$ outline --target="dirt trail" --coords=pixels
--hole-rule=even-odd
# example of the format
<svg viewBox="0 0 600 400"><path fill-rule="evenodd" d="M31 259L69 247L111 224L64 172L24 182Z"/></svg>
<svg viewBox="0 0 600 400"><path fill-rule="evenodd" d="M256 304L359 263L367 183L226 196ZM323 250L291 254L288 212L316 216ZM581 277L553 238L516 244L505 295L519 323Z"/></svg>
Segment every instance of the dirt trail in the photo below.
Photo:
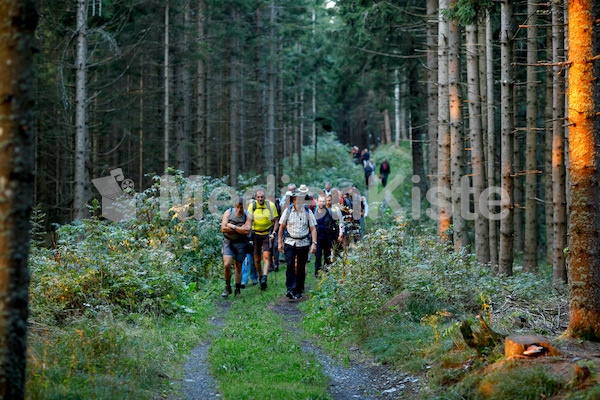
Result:
<svg viewBox="0 0 600 400"><path fill-rule="evenodd" d="M356 349L352 349L356 354L350 358L347 368L327 354L314 343L303 339L302 346L304 352L313 354L322 366L324 373L330 377L330 383L329 392L334 400L406 399L415 398L420 389L420 378L404 373L394 371L385 366L376 364L369 360ZM301 331L302 312L298 309L298 301L291 301L285 298L280 298L273 306L273 310L282 317L288 330L295 332Z"/></svg>
<svg viewBox="0 0 600 400"><path fill-rule="evenodd" d="M187 362L184 366L185 375L183 383L183 390L185 398L189 400L209 400L220 399L220 395L218 391L217 383L210 374L207 359L208 351L211 345L210 340L193 349ZM224 323L224 317L232 304L231 302L217 302L216 306L217 310L216 315L210 322L216 328L210 332L211 336L215 336L219 334L221 328Z"/></svg>
<svg viewBox="0 0 600 400"><path fill-rule="evenodd" d="M351 349L355 354L351 356L347 366L329 356L315 343L309 340L303 340L301 344L303 351L308 354L313 354L322 366L324 373L330 377L329 392L334 400L341 400L406 399L415 398L420 389L420 378L404 373L395 371L385 366L377 364L368 359L356 349ZM185 400L211 400L220 399L217 383L210 374L207 359L208 351L211 345L210 340L194 349L184 367L185 375L182 387ZM270 307L282 318L290 332L301 333L301 326L302 314L298 307L299 301L292 301L283 297L276 300ZM217 302L217 315L210 321L216 328L210 332L212 336L219 335L224 317L233 303L229 302Z"/></svg>

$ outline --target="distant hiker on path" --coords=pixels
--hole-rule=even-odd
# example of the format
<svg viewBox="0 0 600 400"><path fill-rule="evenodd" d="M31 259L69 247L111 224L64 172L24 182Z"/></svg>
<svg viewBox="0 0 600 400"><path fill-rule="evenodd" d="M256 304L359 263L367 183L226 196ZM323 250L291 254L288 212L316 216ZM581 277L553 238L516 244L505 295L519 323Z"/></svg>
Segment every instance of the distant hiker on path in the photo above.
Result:
<svg viewBox="0 0 600 400"><path fill-rule="evenodd" d="M317 240L316 221L314 215L303 202L309 190L305 192L297 191L292 194L291 198L292 204L284 210L280 220L279 231L279 251L284 253L287 265L286 276L286 286L287 290L286 297L293 299L301 298L304 287L306 275L306 264L309 251L314 254L316 250Z"/></svg>
<svg viewBox="0 0 600 400"><path fill-rule="evenodd" d="M372 162L370 161L366 161L364 165L364 170L365 182L367 190L370 186L371 182L371 178L374 172L374 168L375 168Z"/></svg>
<svg viewBox="0 0 600 400"><path fill-rule="evenodd" d="M361 155L360 157L363 163L363 167L367 165L366 164L370 159L370 154L368 148L364 148L361 153Z"/></svg>
<svg viewBox="0 0 600 400"><path fill-rule="evenodd" d="M351 152L351 154L353 158L354 164L358 165L361 160L361 156L360 151L358 146L354 146Z"/></svg>
<svg viewBox="0 0 600 400"><path fill-rule="evenodd" d="M384 158L379 170L379 178L381 179L383 187L387 186L387 180L389 175L391 171L390 166L386 158Z"/></svg>
<svg viewBox="0 0 600 400"><path fill-rule="evenodd" d="M326 182L324 186L323 192L325 197L332 195L332 187L330 182Z"/></svg>
<svg viewBox="0 0 600 400"><path fill-rule="evenodd" d="M251 225L251 220L244 209L244 197L238 197L234 202L233 207L225 211L221 225L221 231L224 236L223 241L222 252L224 264L224 276L226 284L222 297L226 298L232 293L231 282L232 271L231 266L235 259L235 297L239 296L241 292L242 268L242 264L246 255L247 236L250 231Z"/></svg>

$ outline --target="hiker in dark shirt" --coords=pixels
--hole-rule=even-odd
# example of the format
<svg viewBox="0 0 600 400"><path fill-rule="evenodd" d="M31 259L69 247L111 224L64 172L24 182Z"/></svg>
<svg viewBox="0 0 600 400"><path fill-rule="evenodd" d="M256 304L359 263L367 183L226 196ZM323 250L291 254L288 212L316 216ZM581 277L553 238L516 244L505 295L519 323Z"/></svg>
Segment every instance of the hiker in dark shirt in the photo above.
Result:
<svg viewBox="0 0 600 400"><path fill-rule="evenodd" d="M329 208L326 207L326 200L325 196L318 196L317 203L318 207L315 214L317 234L317 243L315 255L315 277L317 277L322 268L322 264L329 265L331 261L331 251L334 232L334 222L332 212ZM322 259L324 256L324 262L322 263Z"/></svg>
<svg viewBox="0 0 600 400"><path fill-rule="evenodd" d="M379 170L379 177L381 180L384 188L387 184L387 180L391 170L390 171L390 166L387 160L387 159L384 158Z"/></svg>
<svg viewBox="0 0 600 400"><path fill-rule="evenodd" d="M367 189L370 187L371 181L371 176L373 175L374 171L374 166L372 162L370 161L366 161L368 162L365 162L364 170L365 182Z"/></svg>

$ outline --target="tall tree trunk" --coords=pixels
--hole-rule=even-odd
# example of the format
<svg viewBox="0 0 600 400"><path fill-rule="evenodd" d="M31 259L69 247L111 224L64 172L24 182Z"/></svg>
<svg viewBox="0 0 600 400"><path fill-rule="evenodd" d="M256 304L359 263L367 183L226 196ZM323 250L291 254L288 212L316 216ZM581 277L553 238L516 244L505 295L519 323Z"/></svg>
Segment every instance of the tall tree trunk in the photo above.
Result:
<svg viewBox="0 0 600 400"><path fill-rule="evenodd" d="M412 181L415 185L414 186L418 187L421 193L426 193L427 191L425 175L425 169L423 153L423 141L421 129L420 127L416 127L411 130L411 138L412 144L411 148L412 152L413 172L413 176Z"/></svg>
<svg viewBox="0 0 600 400"><path fill-rule="evenodd" d="M298 171L299 175L302 175L302 170L303 166L302 159L302 148L304 144L304 91L302 87L300 89L300 101L298 105L300 110L299 127L299 141L297 150L298 154Z"/></svg>
<svg viewBox="0 0 600 400"><path fill-rule="evenodd" d="M243 76L245 69L240 59L238 61L238 80L237 84L238 98L237 122L238 132L238 138L239 160L238 165L241 171L248 171L249 169L247 161L248 151L247 136L245 126L246 119L245 94L245 77ZM237 45L239 50L239 39Z"/></svg>
<svg viewBox="0 0 600 400"><path fill-rule="evenodd" d="M165 11L164 20L165 24L164 47L164 118L163 125L164 133L164 170L166 171L169 166L169 127L170 123L169 108L169 94L170 96L169 87L169 45L170 47L169 38L169 6L168 2L165 6Z"/></svg>
<svg viewBox="0 0 600 400"><path fill-rule="evenodd" d="M86 0L78 0L77 5L77 15L76 19L77 31L76 77L76 106L75 139L74 210L74 215L75 219L81 219L85 217L86 213L85 202L86 204L86 184L88 177L87 169L88 167L88 148L87 101L87 53L88 49L87 34L87 6L88 4Z"/></svg>
<svg viewBox="0 0 600 400"><path fill-rule="evenodd" d="M450 113L451 169L452 201L452 213L454 248L457 253L468 244L468 238L466 225L462 211L462 197L460 192L461 180L463 173L463 162L464 142L461 123L462 123L461 109L462 105L460 93L460 65L459 61L460 43L460 28L457 23L450 22L449 29L449 57L448 68L449 90Z"/></svg>
<svg viewBox="0 0 600 400"><path fill-rule="evenodd" d="M270 53L268 71L269 76L268 91L268 133L267 156L267 174L275 176L275 99L276 85L275 62L276 53L275 20L275 5L274 0L271 3L270 26L270 39L269 48Z"/></svg>
<svg viewBox="0 0 600 400"><path fill-rule="evenodd" d="M183 142L183 149L181 149L181 156L183 159L180 169L184 170L189 175L191 171L191 160L189 146L191 143L191 93L190 88L191 84L190 75L190 67L188 59L185 55L186 51L190 46L190 36L189 31L190 23L189 19L190 9L189 11L190 1L186 0L184 10L184 23L183 21L184 33L182 54L183 82Z"/></svg>
<svg viewBox="0 0 600 400"><path fill-rule="evenodd" d="M317 95L316 82L316 72L313 77L312 86L312 125L311 123L312 129L312 141L314 149L314 165L316 168L318 161L318 150L317 131L317 127L316 122L317 114L316 99Z"/></svg>
<svg viewBox="0 0 600 400"><path fill-rule="evenodd" d="M207 175L207 169L204 162L207 156L206 120L205 91L206 87L205 70L204 53L198 57L197 65L196 88L196 139L198 166L197 173L200 175ZM205 0L198 0L197 23L197 31L198 41L201 46L204 40L204 27L205 11L206 5Z"/></svg>
<svg viewBox="0 0 600 400"><path fill-rule="evenodd" d="M487 83L486 76L487 62L485 53L486 51L486 42L487 38L486 29L486 18L481 18L477 23L477 28L479 67L480 101L482 133L484 147L484 159L488 158L487 157L487 133ZM487 163L486 165L486 172L487 170Z"/></svg>
<svg viewBox="0 0 600 400"><path fill-rule="evenodd" d="M569 267L570 307L570 319L568 331L571 335L592 340L600 340L600 229L600 157L598 151L600 144L600 122L596 117L600 102L600 86L596 77L600 76L600 66L592 62L600 50L600 30L595 22L600 18L600 6L591 0L570 0L569 5L569 57L571 64L569 74L570 174Z"/></svg>
<svg viewBox="0 0 600 400"><path fill-rule="evenodd" d="M450 227L451 209L450 181L451 177L450 169L450 119L448 73L448 41L449 27L447 17L443 14L449 7L449 0L439 0L439 19L438 42L438 151L438 172L437 179L438 195L440 202L437 212L438 218L438 233L443 240L449 240L448 231Z"/></svg>
<svg viewBox="0 0 600 400"><path fill-rule="evenodd" d="M486 181L485 174L484 151L480 99L479 64L477 30L477 25L466 25L467 76L469 119L469 124L471 147L471 161L473 180L473 187L474 205L476 217L475 222L475 248L478 261L482 263L488 263L490 258L489 247L489 230L488 223L481 211L482 205L479 204L480 197L485 188Z"/></svg>
<svg viewBox="0 0 600 400"><path fill-rule="evenodd" d="M492 188L496 187L496 128L495 124L494 95L493 53L492 27L490 14L488 10L486 13L486 84L487 93L486 97L487 119L487 136L488 140L487 155L488 174L487 176L488 188ZM498 237L498 221L490 217L488 224L489 225L490 257L490 262L495 270L498 265L498 250L499 246Z"/></svg>
<svg viewBox="0 0 600 400"><path fill-rule="evenodd" d="M512 2L508 0L502 0L501 7L501 113L501 187L504 192L502 200L502 211L505 215L500 221L499 274L512 275L513 271L513 236L514 232L513 205L512 195L513 191L513 137L514 133L513 104L513 73L511 64L512 60L512 43L513 27Z"/></svg>
<svg viewBox="0 0 600 400"><path fill-rule="evenodd" d="M403 140L409 140L409 135L407 127L408 123L407 113L408 114L407 108L408 108L406 99L408 92L407 88L408 84L406 77L400 80L400 117L399 121L400 127L400 138ZM405 69L405 77L408 71Z"/></svg>
<svg viewBox="0 0 600 400"><path fill-rule="evenodd" d="M314 147L314 166L316 167L318 160L317 155L318 151L317 132L316 120L317 116L316 97L317 97L316 90L316 84L318 73L318 67L314 72L312 78L312 124L311 122L312 130L312 143ZM316 20L316 9L317 8L313 7L312 12L312 22L313 26L312 35L313 49L315 46Z"/></svg>
<svg viewBox="0 0 600 400"><path fill-rule="evenodd" d="M400 107L401 105L400 92L399 69L396 67L394 71L395 75L394 86L394 103L395 115L394 113L395 119L395 146L398 147L400 142L401 132L401 124Z"/></svg>
<svg viewBox="0 0 600 400"><path fill-rule="evenodd" d="M185 60L183 54L186 47L185 38L185 22L184 11L180 7L176 7L174 19L175 25L184 29L175 29L173 33L174 51L173 50L174 80L174 95L175 97L173 114L174 120L174 130L173 134L174 138L175 158L173 165L178 169L190 173L187 166L188 156L186 140L187 133L186 128L186 103L187 87Z"/></svg>
<svg viewBox="0 0 600 400"><path fill-rule="evenodd" d="M384 122L384 137L383 144L389 144L392 142L391 137L391 127L388 109L387 108L383 110Z"/></svg>
<svg viewBox="0 0 600 400"><path fill-rule="evenodd" d="M515 127L513 134L513 194L512 194L514 226L513 247L513 253L519 255L523 253L524 248L523 244L524 240L523 209L523 178L522 173L523 167L521 157L522 150L520 130L516 128L519 124L517 104L518 102L514 100L520 98L521 88L513 84L513 127Z"/></svg>
<svg viewBox="0 0 600 400"><path fill-rule="evenodd" d="M230 72L229 87L230 96L229 101L230 106L229 111L230 122L229 126L230 132L230 138L229 157L230 155L229 166L230 182L233 187L237 187L238 165L239 158L238 153L238 134L237 130L238 126L238 102L239 102L237 86L238 75L238 67L237 58L238 48L237 44L239 39L237 35L230 38L231 46L229 68ZM237 16L238 12L235 6L233 6L231 12L233 22L237 25Z"/></svg>
<svg viewBox="0 0 600 400"><path fill-rule="evenodd" d="M139 145L138 153L139 158L138 191L143 187L144 165L143 167L144 153L144 76L140 74L139 87L139 140L138 147ZM143 64L144 57L140 56L142 66Z"/></svg>
<svg viewBox="0 0 600 400"><path fill-rule="evenodd" d="M432 179L437 175L438 159L438 151L437 147L438 139L438 126L437 121L438 115L438 98L437 79L438 75L437 38L437 22L438 0L427 0L426 7L427 16L426 27L427 61L426 77L427 81L427 111L428 115L427 124L427 143L426 148L428 171L427 175ZM430 186L438 185L434 181Z"/></svg>
<svg viewBox="0 0 600 400"><path fill-rule="evenodd" d="M528 0L527 15L528 13L527 48L527 90L526 96L527 110L526 151L526 165L525 214L525 226L524 259L523 267L525 271L532 272L537 272L538 268L537 261L537 203L536 198L537 180L536 155L537 133L537 109L536 72L534 66L537 60L537 19L536 15L537 11L537 6L535 0Z"/></svg>
<svg viewBox="0 0 600 400"><path fill-rule="evenodd" d="M33 67L34 31L36 27L38 15L33 1L9 0L0 3L0 58L0 113L0 179L2 186L0 208L0 348L0 396L5 399L24 400L26 371L26 353L28 319L29 275L28 266L30 225L29 220L33 203L34 179L32 171L34 167L33 148L34 135L33 126L33 88L34 84Z"/></svg>
<svg viewBox="0 0 600 400"><path fill-rule="evenodd" d="M546 67L546 94L545 99L546 103L545 112L545 145L544 190L545 219L546 235L546 263L551 264L553 260L554 228L553 219L552 166L553 120L553 67ZM553 60L552 51L552 34L551 36L552 27L549 28L550 34L547 38L547 50L546 60Z"/></svg>
<svg viewBox="0 0 600 400"><path fill-rule="evenodd" d="M566 228L566 210L564 148L564 125L565 121L564 96L565 84L562 65L555 65L554 69L553 118L553 146L552 167L554 216L553 214L554 229L553 282L567 282L567 276L564 251L567 245ZM564 40L563 21L563 4L552 3L553 49L553 62L556 64L564 61L564 53L563 46Z"/></svg>
<svg viewBox="0 0 600 400"><path fill-rule="evenodd" d="M254 142L250 147L264 147L265 151L259 152L254 152L253 159L253 169L258 173L263 172L259 169L267 163L266 156L268 153L268 144L262 141L263 137L268 139L268 131L266 136L261 133L265 131L263 123L263 118L264 110L266 105L262 93L264 87L263 83L262 53L262 49L264 42L261 38L263 37L263 29L261 8L260 7L255 10L255 35L257 39L254 46L254 78L258 87L254 89L255 98L254 101L255 106L253 119L254 131L259 133L251 138Z"/></svg>
<svg viewBox="0 0 600 400"><path fill-rule="evenodd" d="M283 38L280 34L278 42L279 49L278 60L278 70L277 74L278 78L278 98L277 102L278 106L277 136L278 140L277 141L277 176L280 177L283 175L283 159L285 155L285 138L284 115L285 111L284 106L284 96L283 55ZM275 193L278 193L277 188Z"/></svg>
<svg viewBox="0 0 600 400"><path fill-rule="evenodd" d="M289 165L291 170L294 170L294 156L299 151L297 150L300 146L299 125L299 110L298 106L299 100L299 90L297 87L294 92L293 115L293 145L291 148L289 159Z"/></svg>
<svg viewBox="0 0 600 400"><path fill-rule="evenodd" d="M209 149L214 142L214 127L209 118L212 114L214 108L211 104L212 91L213 89L209 84L209 78L211 75L211 65L208 61L204 63L205 69L205 75L206 79L204 87L205 89L205 126L206 130L205 141L205 147L204 154L206 155L205 160L204 175L211 175L211 170L214 169L216 157L215 151L209 151Z"/></svg>

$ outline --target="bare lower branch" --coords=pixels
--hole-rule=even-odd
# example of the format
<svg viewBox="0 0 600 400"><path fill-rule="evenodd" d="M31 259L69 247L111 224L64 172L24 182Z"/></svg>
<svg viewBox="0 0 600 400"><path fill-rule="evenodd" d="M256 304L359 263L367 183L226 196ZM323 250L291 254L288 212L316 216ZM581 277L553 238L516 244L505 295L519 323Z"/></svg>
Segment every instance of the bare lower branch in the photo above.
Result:
<svg viewBox="0 0 600 400"><path fill-rule="evenodd" d="M419 58L425 57L427 55L408 55L408 56L392 54L379 52L362 48L355 46L353 46L353 48L366 52L378 55L389 57L406 59Z"/></svg>

